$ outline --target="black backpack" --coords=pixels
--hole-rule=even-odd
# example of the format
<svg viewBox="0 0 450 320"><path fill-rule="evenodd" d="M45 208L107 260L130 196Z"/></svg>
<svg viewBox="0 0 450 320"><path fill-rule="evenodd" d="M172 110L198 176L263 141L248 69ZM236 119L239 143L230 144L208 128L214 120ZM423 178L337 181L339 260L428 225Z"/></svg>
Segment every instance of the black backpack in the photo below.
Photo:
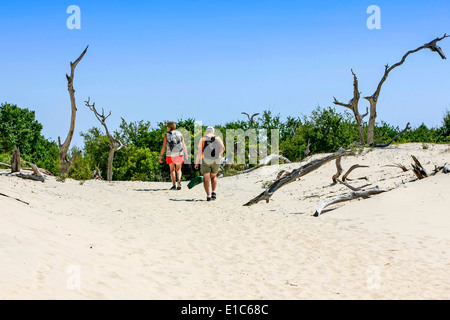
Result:
<svg viewBox="0 0 450 320"><path fill-rule="evenodd" d="M220 145L216 139L215 140L215 136L212 137L207 137L205 141L204 142L203 152L204 158L210 159L213 160L219 159L220 155Z"/></svg>

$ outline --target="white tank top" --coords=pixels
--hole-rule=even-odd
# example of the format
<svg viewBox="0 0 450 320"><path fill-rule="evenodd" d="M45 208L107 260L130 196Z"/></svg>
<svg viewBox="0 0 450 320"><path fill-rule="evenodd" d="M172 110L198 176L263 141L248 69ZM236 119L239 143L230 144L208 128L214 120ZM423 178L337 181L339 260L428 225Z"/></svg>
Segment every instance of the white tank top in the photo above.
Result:
<svg viewBox="0 0 450 320"><path fill-rule="evenodd" d="M174 157L178 156L183 155L182 135L180 131L175 130L166 133L167 140L166 155L167 156ZM175 142L173 147L171 150L171 146L168 144L172 140Z"/></svg>

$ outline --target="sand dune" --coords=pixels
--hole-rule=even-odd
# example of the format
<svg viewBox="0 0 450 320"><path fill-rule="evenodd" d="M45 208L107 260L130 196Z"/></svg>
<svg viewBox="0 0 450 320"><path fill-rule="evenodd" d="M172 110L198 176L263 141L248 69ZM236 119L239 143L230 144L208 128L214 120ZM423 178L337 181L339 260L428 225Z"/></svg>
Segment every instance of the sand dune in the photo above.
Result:
<svg viewBox="0 0 450 320"><path fill-rule="evenodd" d="M414 182L414 173L385 165L401 163L410 168L411 154L415 155L430 173L435 165L450 163L450 146L440 145L404 144L383 149L366 149L360 154L343 158L342 163L344 170L357 163L370 166L355 170L349 178L367 176L373 186L396 189L367 199L351 201L328 207L320 217L312 217L319 199L350 192L343 185L331 185L331 177L336 171L334 162L328 164L277 191L270 202L246 207L241 205L261 192L263 183L274 179L280 170L289 170L299 167L299 163L263 167L250 173L219 179L218 200L207 203L201 185L189 190L184 183L181 191L170 191L168 183L148 182L110 182L91 180L82 183L69 179L63 183L50 176L44 183L25 180L7 174L9 170L0 170L0 193L25 201L30 205L0 195L0 299L450 299L450 211L448 203L450 192L450 174L441 174ZM353 180L355 186L366 184L367 180ZM316 154L312 159L324 156Z"/></svg>

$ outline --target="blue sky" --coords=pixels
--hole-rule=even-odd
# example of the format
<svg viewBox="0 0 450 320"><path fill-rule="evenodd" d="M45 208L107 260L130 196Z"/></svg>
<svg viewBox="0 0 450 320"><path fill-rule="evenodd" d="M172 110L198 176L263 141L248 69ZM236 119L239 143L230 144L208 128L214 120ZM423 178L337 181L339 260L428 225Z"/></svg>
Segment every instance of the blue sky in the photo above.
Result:
<svg viewBox="0 0 450 320"><path fill-rule="evenodd" d="M96 105L112 112L107 124L112 131L118 127L121 117L128 121L146 120L152 123L190 117L202 121L206 126L244 118L240 112L253 113L268 109L285 117L307 115L317 106L333 106L333 96L346 103L352 96L352 67L358 77L362 96L372 94L382 76L385 64L397 63L404 53L450 31L450 1L275 1L179 1L175 0L121 1L0 1L0 22L1 55L0 64L0 100L36 111L36 117L44 126L43 134L49 139L66 138L70 116L70 104L65 74L70 72L69 62L75 60L88 44L89 50L76 69L74 84L78 109L73 145L83 145L79 132L100 124L83 103L89 96ZM424 50L409 57L404 65L392 71L381 92L378 104L378 119L403 127L409 121L414 127L424 123L429 126L440 126L445 110L450 107L450 38L438 43L449 58L443 61L435 52ZM69 5L78 5L81 11L81 30L69 30L65 24L70 15L66 11ZM381 8L381 30L367 29L366 22L370 15L366 11L371 4ZM360 107L362 112L368 103L362 99Z"/></svg>

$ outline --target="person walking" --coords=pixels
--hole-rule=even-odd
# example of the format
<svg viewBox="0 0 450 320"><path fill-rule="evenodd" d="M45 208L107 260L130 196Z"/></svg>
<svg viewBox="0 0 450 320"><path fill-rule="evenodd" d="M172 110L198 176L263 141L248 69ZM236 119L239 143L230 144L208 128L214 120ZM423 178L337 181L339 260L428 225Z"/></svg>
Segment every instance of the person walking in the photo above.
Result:
<svg viewBox="0 0 450 320"><path fill-rule="evenodd" d="M216 136L214 127L210 126L206 129L205 135L199 143L197 156L195 164L195 169L198 169L200 163L200 172L203 176L204 189L207 195L207 201L215 200L217 196L216 191L218 179L217 176L220 166L221 156L225 150L224 145L220 137Z"/></svg>
<svg viewBox="0 0 450 320"><path fill-rule="evenodd" d="M166 163L169 164L170 170L170 175L173 185L170 190L181 190L182 165L184 160L184 154L187 157L186 147L183 135L179 131L175 130L176 128L176 123L172 121L168 121L166 125L167 133L165 134L160 156L160 163L163 163L163 157L165 151L166 155Z"/></svg>

